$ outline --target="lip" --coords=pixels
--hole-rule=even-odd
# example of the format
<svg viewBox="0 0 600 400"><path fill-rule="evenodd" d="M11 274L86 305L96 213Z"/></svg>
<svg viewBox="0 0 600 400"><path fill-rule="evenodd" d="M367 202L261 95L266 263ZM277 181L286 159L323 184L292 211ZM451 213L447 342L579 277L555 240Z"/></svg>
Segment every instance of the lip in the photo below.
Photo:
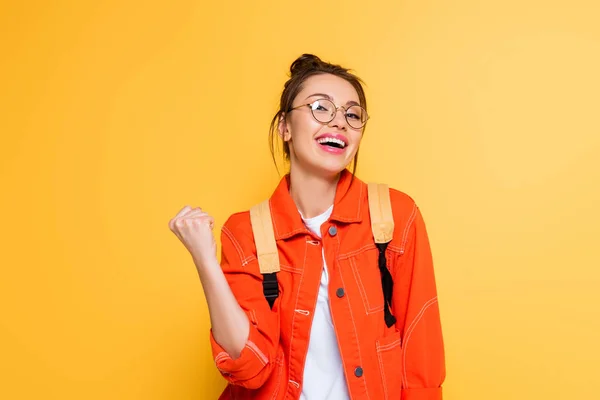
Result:
<svg viewBox="0 0 600 400"><path fill-rule="evenodd" d="M348 147L348 141L346 137L342 135L338 134L330 133L325 133L315 138L315 142L317 143L319 148L324 151L331 154L338 155L344 154ZM319 145L318 140L323 138L334 138L341 141L346 145L342 148L338 148L327 146Z"/></svg>
<svg viewBox="0 0 600 400"><path fill-rule="evenodd" d="M332 133L325 133L315 138L315 140L318 140L322 138L334 138L340 140L345 143L345 148L349 145L348 140L344 135Z"/></svg>

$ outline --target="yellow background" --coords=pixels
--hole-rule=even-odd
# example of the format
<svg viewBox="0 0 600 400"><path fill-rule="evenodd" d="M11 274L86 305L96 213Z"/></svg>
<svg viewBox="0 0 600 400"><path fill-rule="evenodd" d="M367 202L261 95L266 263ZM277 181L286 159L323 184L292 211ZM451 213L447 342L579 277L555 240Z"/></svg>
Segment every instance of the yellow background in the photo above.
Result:
<svg viewBox="0 0 600 400"><path fill-rule="evenodd" d="M597 1L438 0L388 1L218 1L126 2L114 1L1 2L0 9L0 191L0 309L0 399L213 399L224 385L211 360L208 339L209 320L200 284L189 256L168 228L168 221L185 203L204 207L216 217L219 227L229 215L267 197L279 179L268 153L267 131L291 62L304 51L352 68L366 81L371 119L362 145L359 177L386 182L416 198L425 215L434 251L447 353L446 400L600 399L600 247L600 7Z"/></svg>

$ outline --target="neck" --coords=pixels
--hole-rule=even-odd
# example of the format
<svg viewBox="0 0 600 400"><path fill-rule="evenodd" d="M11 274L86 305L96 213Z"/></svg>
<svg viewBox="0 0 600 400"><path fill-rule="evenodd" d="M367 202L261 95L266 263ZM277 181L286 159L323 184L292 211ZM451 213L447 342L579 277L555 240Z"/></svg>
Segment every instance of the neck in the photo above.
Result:
<svg viewBox="0 0 600 400"><path fill-rule="evenodd" d="M336 192L337 184L340 177L339 173L332 176L320 176L306 173L297 169L291 169L290 174L290 194L298 209L305 218L311 218L319 215L324 212L333 204Z"/></svg>

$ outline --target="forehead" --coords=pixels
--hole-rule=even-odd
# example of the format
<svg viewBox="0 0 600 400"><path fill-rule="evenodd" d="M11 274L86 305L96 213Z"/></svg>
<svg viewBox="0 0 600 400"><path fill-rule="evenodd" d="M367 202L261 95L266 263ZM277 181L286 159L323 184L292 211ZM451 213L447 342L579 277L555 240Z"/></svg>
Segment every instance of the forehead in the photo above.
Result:
<svg viewBox="0 0 600 400"><path fill-rule="evenodd" d="M333 98L334 102L340 104L344 104L351 101L358 103L361 103L357 92L352 85L352 84L344 79L334 75L328 74L321 74L309 77L304 82L302 86L302 90L298 93L297 98L304 100L309 96L316 93L323 93Z"/></svg>

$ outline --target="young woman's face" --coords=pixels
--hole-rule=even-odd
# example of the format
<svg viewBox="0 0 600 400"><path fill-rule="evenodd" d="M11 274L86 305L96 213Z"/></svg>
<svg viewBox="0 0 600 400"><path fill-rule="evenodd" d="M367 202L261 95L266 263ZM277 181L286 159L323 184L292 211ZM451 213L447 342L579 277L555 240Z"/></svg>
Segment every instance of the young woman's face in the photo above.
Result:
<svg viewBox="0 0 600 400"><path fill-rule="evenodd" d="M279 130L283 140L289 142L291 169L299 168L311 173L331 175L339 173L350 164L358 149L362 136L363 128L353 128L351 125L358 126L357 116L353 113L349 113L350 124L346 118L346 109L355 104L361 104L358 95L352 84L342 78L329 74L320 74L308 78L303 84L303 88L293 101L292 108L299 107L288 113L285 118L280 121ZM316 100L329 99L336 107L340 107L331 121L327 123L320 122L314 117L310 107L302 105L313 104L314 113L326 113L326 109L331 103L314 103Z"/></svg>

